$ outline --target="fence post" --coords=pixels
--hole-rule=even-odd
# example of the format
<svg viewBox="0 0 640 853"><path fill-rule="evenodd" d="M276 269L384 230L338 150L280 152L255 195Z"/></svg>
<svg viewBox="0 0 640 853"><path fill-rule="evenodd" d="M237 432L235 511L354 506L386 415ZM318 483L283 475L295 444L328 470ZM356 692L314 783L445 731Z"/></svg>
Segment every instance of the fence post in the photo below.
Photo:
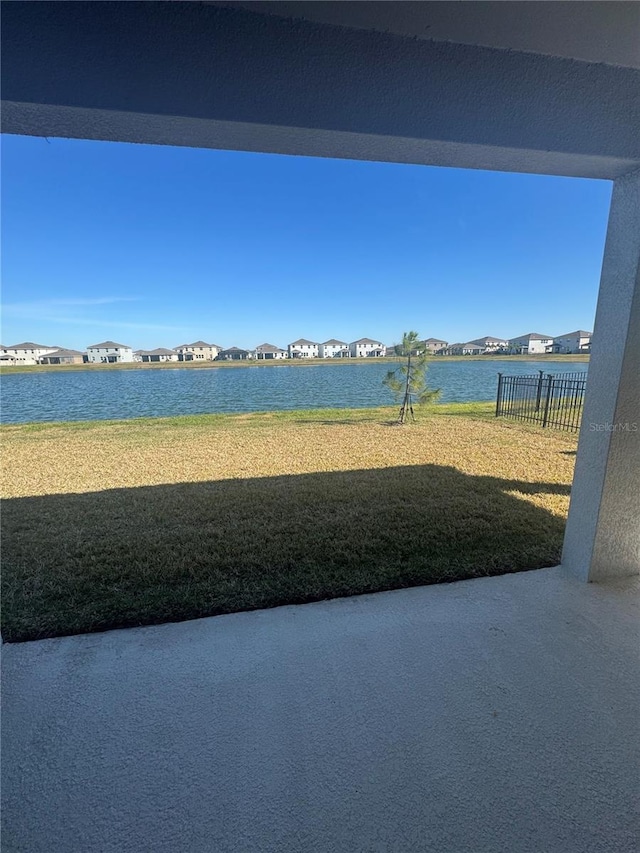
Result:
<svg viewBox="0 0 640 853"><path fill-rule="evenodd" d="M553 379L551 374L547 374L547 383L548 381L547 390L543 419L542 427L544 428L547 426L551 395L552 391L552 387Z"/></svg>
<svg viewBox="0 0 640 853"><path fill-rule="evenodd" d="M498 417L501 412L501 401L503 378L503 374L499 372L498 375L498 385L496 407L496 411L495 416Z"/></svg>
<svg viewBox="0 0 640 853"><path fill-rule="evenodd" d="M539 370L539 375L537 391L536 400L536 406L535 411L538 412L540 408L543 380L543 370Z"/></svg>

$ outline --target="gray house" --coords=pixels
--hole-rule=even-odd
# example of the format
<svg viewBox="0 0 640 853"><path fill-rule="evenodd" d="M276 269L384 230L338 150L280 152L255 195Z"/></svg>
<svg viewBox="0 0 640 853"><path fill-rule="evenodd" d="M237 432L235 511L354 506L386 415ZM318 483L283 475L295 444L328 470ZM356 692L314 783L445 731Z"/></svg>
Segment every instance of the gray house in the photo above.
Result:
<svg viewBox="0 0 640 853"><path fill-rule="evenodd" d="M226 361L231 360L246 360L251 358L251 353L250 351L235 347L232 347L227 349L221 350L216 360Z"/></svg>
<svg viewBox="0 0 640 853"><path fill-rule="evenodd" d="M286 359L288 355L287 351L269 343L264 343L258 346L257 346L254 352L254 357L258 360L277 360Z"/></svg>

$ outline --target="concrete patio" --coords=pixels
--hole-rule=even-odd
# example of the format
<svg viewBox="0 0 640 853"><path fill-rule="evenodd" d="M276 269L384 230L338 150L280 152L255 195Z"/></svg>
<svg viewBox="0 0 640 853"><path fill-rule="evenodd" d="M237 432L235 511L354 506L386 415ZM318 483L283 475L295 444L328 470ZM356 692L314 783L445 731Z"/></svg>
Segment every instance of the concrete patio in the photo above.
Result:
<svg viewBox="0 0 640 853"><path fill-rule="evenodd" d="M489 853L635 851L639 840L640 744L639 596L633 580L586 585L554 568L531 572L158 626L4 646L3 851L27 853L234 851L420 851Z"/></svg>

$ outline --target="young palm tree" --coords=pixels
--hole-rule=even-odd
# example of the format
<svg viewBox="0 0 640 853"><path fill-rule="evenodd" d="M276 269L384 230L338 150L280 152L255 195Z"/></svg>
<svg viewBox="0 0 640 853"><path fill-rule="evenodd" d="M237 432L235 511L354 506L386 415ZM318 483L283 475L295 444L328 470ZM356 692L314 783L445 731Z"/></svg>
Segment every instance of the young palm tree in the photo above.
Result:
<svg viewBox="0 0 640 853"><path fill-rule="evenodd" d="M433 402L440 396L440 390L429 389L426 379L427 363L428 357L417 332L411 331L403 333L402 342L395 347L395 354L402 356L407 361L399 367L388 372L383 382L392 392L401 405L397 422L402 425L406 423L409 417L415 422L413 405Z"/></svg>

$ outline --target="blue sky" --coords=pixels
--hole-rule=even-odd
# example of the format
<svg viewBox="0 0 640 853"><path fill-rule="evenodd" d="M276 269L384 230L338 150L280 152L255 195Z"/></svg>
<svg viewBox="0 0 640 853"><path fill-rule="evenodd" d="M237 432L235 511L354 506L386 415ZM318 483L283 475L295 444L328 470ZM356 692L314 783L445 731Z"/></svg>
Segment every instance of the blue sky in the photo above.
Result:
<svg viewBox="0 0 640 853"><path fill-rule="evenodd" d="M579 328L592 330L611 190L609 182L413 166L168 147L4 136L2 152L2 341L5 346L24 340L79 349L108 338L137 347L175 346L201 338L220 345L251 347L266 341L283 346L301 336L314 340L372 338L391 344L407 329L454 342L489 335L511 337L531 331L557 335Z"/></svg>

